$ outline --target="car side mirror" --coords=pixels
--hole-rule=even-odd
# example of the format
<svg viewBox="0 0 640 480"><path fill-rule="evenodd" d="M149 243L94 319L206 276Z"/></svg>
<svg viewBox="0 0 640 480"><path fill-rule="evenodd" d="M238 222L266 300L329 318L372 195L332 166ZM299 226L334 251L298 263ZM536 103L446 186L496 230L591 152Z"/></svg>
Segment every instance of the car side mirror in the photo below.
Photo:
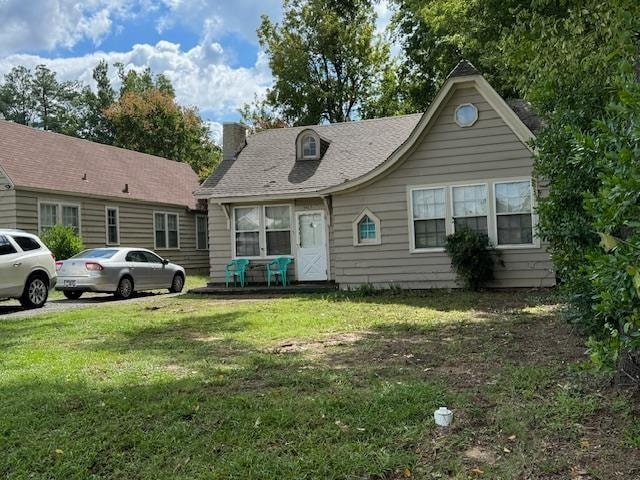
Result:
<svg viewBox="0 0 640 480"><path fill-rule="evenodd" d="M170 263L170 260L168 259L163 259L162 262L163 265L166 265Z"/></svg>

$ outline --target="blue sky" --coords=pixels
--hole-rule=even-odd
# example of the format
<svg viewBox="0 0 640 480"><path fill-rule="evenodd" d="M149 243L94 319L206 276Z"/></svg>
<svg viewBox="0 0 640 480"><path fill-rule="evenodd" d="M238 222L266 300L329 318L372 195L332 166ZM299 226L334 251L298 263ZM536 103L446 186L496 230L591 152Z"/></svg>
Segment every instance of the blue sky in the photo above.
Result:
<svg viewBox="0 0 640 480"><path fill-rule="evenodd" d="M0 76L16 65L24 65L30 68L42 63L46 64L64 80L79 80L92 85L91 70L103 58L110 63L119 62L134 68L150 67L156 73L164 73L173 81L179 103L198 107L202 115L210 124L214 138L219 139L221 122L240 119L236 110L256 96L262 96L272 82L267 59L258 46L256 32L262 13L277 21L282 15L281 0L0 0ZM378 5L381 29L389 16L385 1Z"/></svg>

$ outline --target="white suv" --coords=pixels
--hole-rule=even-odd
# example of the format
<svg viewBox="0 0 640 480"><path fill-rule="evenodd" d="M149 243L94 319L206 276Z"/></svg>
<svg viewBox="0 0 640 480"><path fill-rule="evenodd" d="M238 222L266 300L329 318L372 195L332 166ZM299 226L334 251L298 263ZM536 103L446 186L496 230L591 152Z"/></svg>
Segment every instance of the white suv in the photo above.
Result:
<svg viewBox="0 0 640 480"><path fill-rule="evenodd" d="M48 291L56 285L57 277L54 256L37 236L18 230L8 230L0 229L0 299L11 298L19 299L24 308L38 308L44 305L48 297Z"/></svg>

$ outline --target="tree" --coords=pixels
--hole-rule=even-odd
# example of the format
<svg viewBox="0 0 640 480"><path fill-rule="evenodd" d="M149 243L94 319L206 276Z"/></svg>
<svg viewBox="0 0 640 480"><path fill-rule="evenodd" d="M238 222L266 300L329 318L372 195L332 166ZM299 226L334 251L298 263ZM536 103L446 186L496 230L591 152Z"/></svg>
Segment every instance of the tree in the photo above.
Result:
<svg viewBox="0 0 640 480"><path fill-rule="evenodd" d="M264 15L258 33L260 44L266 51L275 82L266 97L266 105L275 111L285 123L293 125L315 124L323 121L334 122L348 121L353 118L370 97L385 70L389 55L389 48L375 32L375 14L370 0L284 0L284 17L281 24L274 23Z"/></svg>
<svg viewBox="0 0 640 480"><path fill-rule="evenodd" d="M250 127L254 132L268 129L279 128L284 128L289 126L286 121L279 117L277 115L266 103L265 99L260 99L256 96L253 102L244 104L238 111L241 116L241 122Z"/></svg>
<svg viewBox="0 0 640 480"><path fill-rule="evenodd" d="M93 78L96 82L96 90L95 92L88 87L84 88L82 94L84 106L84 112L81 130L78 135L83 138L105 144L113 144L114 138L114 133L113 126L105 114L106 110L115 102L116 94L112 86L108 76L109 67L107 61L101 60L97 66L93 69Z"/></svg>
<svg viewBox="0 0 640 480"><path fill-rule="evenodd" d="M38 65L35 70L31 84L32 98L35 105L35 111L34 125L43 129L73 135L77 132L80 124L79 113L79 85L74 82L58 82L56 74L44 65Z"/></svg>
<svg viewBox="0 0 640 480"><path fill-rule="evenodd" d="M30 125L33 120L35 113L35 103L32 94L32 87L33 79L31 71L23 66L15 66L9 73L4 76L4 84L0 86L0 113L8 120L25 125Z"/></svg>

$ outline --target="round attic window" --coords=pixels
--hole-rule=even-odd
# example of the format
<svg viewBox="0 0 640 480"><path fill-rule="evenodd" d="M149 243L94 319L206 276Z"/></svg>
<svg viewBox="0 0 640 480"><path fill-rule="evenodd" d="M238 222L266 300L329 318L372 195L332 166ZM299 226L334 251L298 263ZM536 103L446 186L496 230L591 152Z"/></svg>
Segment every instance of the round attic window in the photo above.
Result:
<svg viewBox="0 0 640 480"><path fill-rule="evenodd" d="M470 103L462 104L457 107L455 113L455 120L458 125L462 127L469 127L473 125L478 119L478 111L476 106Z"/></svg>

